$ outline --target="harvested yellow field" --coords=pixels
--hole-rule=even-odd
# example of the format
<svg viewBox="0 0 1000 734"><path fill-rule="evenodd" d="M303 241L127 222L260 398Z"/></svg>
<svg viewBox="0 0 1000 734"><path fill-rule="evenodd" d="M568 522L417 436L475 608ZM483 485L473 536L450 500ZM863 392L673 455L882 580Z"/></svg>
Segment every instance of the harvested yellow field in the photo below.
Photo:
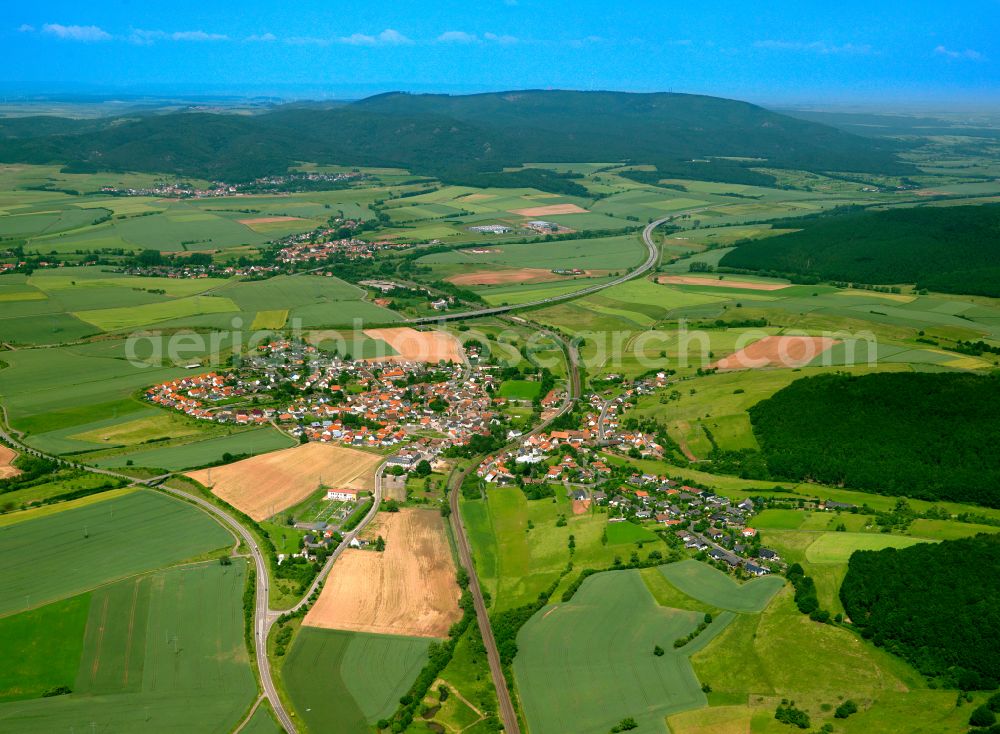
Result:
<svg viewBox="0 0 1000 734"><path fill-rule="evenodd" d="M263 520L304 500L322 484L328 487L350 487L369 490L373 488L375 467L383 460L381 456L357 450L328 444L312 442L295 447L253 457L228 465L189 472L187 475L209 488L214 494L257 521Z"/></svg>
<svg viewBox="0 0 1000 734"><path fill-rule="evenodd" d="M575 204L555 204L549 205L512 210L511 213L526 217L533 217L581 213L585 213L589 210L582 208Z"/></svg>
<svg viewBox="0 0 1000 734"><path fill-rule="evenodd" d="M17 453L8 447L0 444L0 479L12 477L20 473L20 470L11 464L17 457Z"/></svg>
<svg viewBox="0 0 1000 734"><path fill-rule="evenodd" d="M453 335L440 331L418 331L409 327L400 327L396 328L374 329L365 330L364 334L370 338L386 342L396 351L396 355L378 358L379 361L416 361L434 363L442 361L458 363L463 361L461 344Z"/></svg>
<svg viewBox="0 0 1000 734"><path fill-rule="evenodd" d="M337 560L319 597L304 619L304 625L326 628L384 634L442 638L447 636L448 628L462 616L458 605L460 591L442 517L438 511L408 508L395 513L379 513L372 529L365 536L382 536L386 542L385 552L363 549L349 549Z"/></svg>

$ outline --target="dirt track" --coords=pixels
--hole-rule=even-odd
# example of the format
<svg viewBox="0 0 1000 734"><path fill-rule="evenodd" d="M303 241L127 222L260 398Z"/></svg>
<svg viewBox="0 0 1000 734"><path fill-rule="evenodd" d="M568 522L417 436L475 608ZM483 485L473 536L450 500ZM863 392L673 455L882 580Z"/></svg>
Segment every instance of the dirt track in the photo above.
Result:
<svg viewBox="0 0 1000 734"><path fill-rule="evenodd" d="M321 480L326 487L354 487L360 489L371 489L376 465L382 460L380 456L353 449L321 443L314 442L246 459L229 465L191 472L187 475L211 489L213 493L258 522L302 501L318 488Z"/></svg>
<svg viewBox="0 0 1000 734"><path fill-rule="evenodd" d="M335 564L319 598L305 617L303 624L317 627L384 634L445 638L449 627L462 616L458 604L460 591L455 578L455 570L441 515L438 511L407 508L397 513L380 513L365 537L382 535L386 542L386 551L347 549Z"/></svg>

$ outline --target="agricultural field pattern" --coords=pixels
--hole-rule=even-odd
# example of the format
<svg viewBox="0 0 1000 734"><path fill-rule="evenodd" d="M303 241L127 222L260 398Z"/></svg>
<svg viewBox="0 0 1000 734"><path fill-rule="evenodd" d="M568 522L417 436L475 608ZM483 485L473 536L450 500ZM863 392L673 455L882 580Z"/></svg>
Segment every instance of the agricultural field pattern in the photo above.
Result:
<svg viewBox="0 0 1000 734"><path fill-rule="evenodd" d="M760 105L697 94L544 90L472 94L388 93L349 99L257 96L15 95L0 102L0 660L0 732L202 732L266 734L619 734L997 734L1000 702L1000 150L996 110L920 114L902 104L890 114ZM51 43L68 65L71 45L157 55L177 47L260 49L260 67L276 63L267 53L434 55L515 52L543 57L555 46L595 55L610 39L540 40L443 29L433 41L394 30L331 37L141 30L36 23L25 16L16 43ZM884 55L870 45L757 41L753 54L809 54L830 63ZM992 69L989 54L938 46L934 61Z"/></svg>

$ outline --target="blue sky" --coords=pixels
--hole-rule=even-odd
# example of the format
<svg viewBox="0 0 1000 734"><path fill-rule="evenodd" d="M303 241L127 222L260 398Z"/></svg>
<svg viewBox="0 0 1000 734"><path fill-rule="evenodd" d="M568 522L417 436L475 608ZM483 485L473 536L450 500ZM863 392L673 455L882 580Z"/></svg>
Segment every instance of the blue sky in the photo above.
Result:
<svg viewBox="0 0 1000 734"><path fill-rule="evenodd" d="M479 0L474 2L389 0L360 3L308 0L281 2L209 0L150 3L121 0L86 2L6 0L0 8L0 83L58 92L79 85L146 91L206 91L343 97L390 89L461 91L519 88L600 88L697 92L772 102L1000 102L1000 0L822 2L813 0L703 3L635 0L627 3L581 1Z"/></svg>

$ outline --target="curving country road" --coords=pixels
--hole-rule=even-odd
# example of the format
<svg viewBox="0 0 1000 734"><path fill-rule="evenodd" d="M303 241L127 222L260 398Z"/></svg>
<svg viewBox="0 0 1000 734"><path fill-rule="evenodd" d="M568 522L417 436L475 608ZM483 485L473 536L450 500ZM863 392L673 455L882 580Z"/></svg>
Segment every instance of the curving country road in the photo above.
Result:
<svg viewBox="0 0 1000 734"><path fill-rule="evenodd" d="M262 689L280 723L288 734L296 734L297 727L282 702L274 684L266 642L272 626L282 614L300 609L327 576L334 562L365 527L377 514L382 493L383 472L386 465L384 461L376 471L374 499L372 507L355 529L346 535L341 543L332 553L303 598L289 610L272 610L269 605L270 579L268 562L254 536L238 519L222 508L195 494L163 484L170 474L141 480L115 471L74 463L75 467L96 474L126 480L133 484L161 490L200 507L234 532L249 549L256 570L256 593L254 618L255 652ZM64 464L69 462L26 445L7 426L5 409L0 427L0 438L20 452Z"/></svg>
<svg viewBox="0 0 1000 734"><path fill-rule="evenodd" d="M330 556L301 600L289 610L272 610L269 605L270 579L268 562L253 535L234 515L201 497L165 484L170 475L141 479L107 469L73 463L75 467L92 473L126 480L132 484L161 490L200 507L234 532L249 549L256 570L256 594L254 619L255 653L263 694L270 702L277 719L288 734L297 734L297 727L282 702L274 683L266 643L271 628L282 614L299 610L324 581L335 561L377 514L382 494L383 472L386 465L384 461L376 471L375 493L372 507L356 528L346 535ZM510 734L520 734L520 728L503 673L486 606L472 559L471 550L458 510L458 498L461 482L468 470L464 469L453 473L449 487L451 518L461 561L469 575L471 592L490 667L505 730ZM412 320L410 323L431 323L506 314L513 311L570 300L626 282L647 272L657 264L660 254L652 239L652 230L683 212L653 221L644 228L642 238L649 254L642 265L620 277L570 293L511 306L499 306ZM577 347L559 335L539 327L540 331L561 342L566 352L568 367L568 390L558 413L504 448L515 446L527 436L545 430L551 422L571 409L573 402L582 394ZM63 464L72 463L25 445L7 422L5 407L0 406L0 438L21 452Z"/></svg>
<svg viewBox="0 0 1000 734"><path fill-rule="evenodd" d="M678 212L649 223L642 232L642 239L648 250L647 258L638 268L607 282L594 285L569 293L512 305L490 307L452 313L443 313L438 315L408 320L407 324L434 323L496 315L571 300L615 286L641 276L657 265L659 258L659 251L652 239L652 233L659 226L682 214L693 213L696 209L683 212Z"/></svg>

